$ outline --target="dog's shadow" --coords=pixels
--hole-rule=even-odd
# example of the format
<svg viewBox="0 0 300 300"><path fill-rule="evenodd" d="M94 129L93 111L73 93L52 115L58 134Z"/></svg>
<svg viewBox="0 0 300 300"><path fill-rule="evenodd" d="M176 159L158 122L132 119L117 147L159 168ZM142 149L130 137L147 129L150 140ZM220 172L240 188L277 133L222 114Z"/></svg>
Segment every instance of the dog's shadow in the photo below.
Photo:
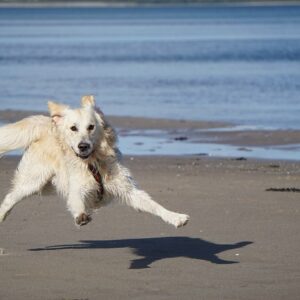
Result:
<svg viewBox="0 0 300 300"><path fill-rule="evenodd" d="M228 250L241 248L250 244L253 242L246 241L230 244L216 244L199 238L181 237L155 237L153 238L130 239L114 240L87 240L81 241L77 244L54 245L41 248L30 249L30 251L48 251L72 249L76 249L80 250L85 249L103 249L126 248L130 248L134 254L140 257L132 260L130 265L130 269L138 269L149 268L152 263L162 259L184 257L199 260L204 260L216 264L231 264L238 263L237 261L225 260L218 257L217 254Z"/></svg>

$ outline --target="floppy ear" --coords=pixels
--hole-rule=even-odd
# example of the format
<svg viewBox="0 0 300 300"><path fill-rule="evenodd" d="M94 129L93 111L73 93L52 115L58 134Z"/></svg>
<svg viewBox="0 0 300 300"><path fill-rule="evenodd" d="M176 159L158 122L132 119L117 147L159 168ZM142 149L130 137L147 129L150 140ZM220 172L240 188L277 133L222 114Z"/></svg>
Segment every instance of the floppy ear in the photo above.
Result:
<svg viewBox="0 0 300 300"><path fill-rule="evenodd" d="M81 103L82 107L95 107L95 99L93 95L86 95L81 98Z"/></svg>
<svg viewBox="0 0 300 300"><path fill-rule="evenodd" d="M68 108L68 106L61 104L55 103L57 102L48 101L48 107L50 114L51 117L53 121L57 124L63 116L64 115L64 111Z"/></svg>

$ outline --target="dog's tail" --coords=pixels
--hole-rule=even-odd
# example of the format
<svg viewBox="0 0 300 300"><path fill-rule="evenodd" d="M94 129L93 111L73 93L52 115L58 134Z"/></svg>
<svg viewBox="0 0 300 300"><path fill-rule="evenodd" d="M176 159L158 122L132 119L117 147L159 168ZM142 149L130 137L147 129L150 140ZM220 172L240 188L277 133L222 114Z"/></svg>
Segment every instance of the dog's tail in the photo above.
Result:
<svg viewBox="0 0 300 300"><path fill-rule="evenodd" d="M49 117L38 115L39 116L34 116L23 119L15 123L9 124L0 128L0 157L5 153L17 149L26 148L32 143L40 138L44 134L51 129L51 120Z"/></svg>

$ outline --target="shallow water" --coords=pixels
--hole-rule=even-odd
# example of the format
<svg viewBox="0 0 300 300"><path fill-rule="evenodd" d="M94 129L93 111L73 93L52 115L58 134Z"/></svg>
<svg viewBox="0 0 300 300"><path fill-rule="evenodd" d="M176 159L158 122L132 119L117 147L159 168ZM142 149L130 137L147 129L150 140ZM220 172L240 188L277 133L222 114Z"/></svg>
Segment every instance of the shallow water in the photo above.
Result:
<svg viewBox="0 0 300 300"><path fill-rule="evenodd" d="M105 114L190 119L227 121L242 125L272 128L300 128L300 6L250 7L235 7L119 8L114 9L102 8L0 9L0 108L45 110L47 99L56 99L75 105L82 94L95 93Z"/></svg>
<svg viewBox="0 0 300 300"><path fill-rule="evenodd" d="M276 160L300 160L300 144L296 144L275 146L245 147L223 144L219 140L218 143L207 142L204 140L201 142L195 142L191 139L185 140L175 140L173 136L164 131L152 130L146 131L127 131L126 134L121 134L119 140L119 146L123 154L128 155L194 155L214 157L248 158L252 158Z"/></svg>

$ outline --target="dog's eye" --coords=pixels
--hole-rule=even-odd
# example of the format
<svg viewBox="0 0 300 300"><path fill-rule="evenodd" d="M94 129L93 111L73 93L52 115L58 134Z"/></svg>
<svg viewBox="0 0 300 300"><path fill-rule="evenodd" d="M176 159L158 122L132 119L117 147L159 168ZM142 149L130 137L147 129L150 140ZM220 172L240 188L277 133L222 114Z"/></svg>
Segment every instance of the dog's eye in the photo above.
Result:
<svg viewBox="0 0 300 300"><path fill-rule="evenodd" d="M78 131L77 127L75 126L73 126L69 128L73 131Z"/></svg>
<svg viewBox="0 0 300 300"><path fill-rule="evenodd" d="M88 131L92 131L93 130L95 126L93 125L89 125L87 129Z"/></svg>

